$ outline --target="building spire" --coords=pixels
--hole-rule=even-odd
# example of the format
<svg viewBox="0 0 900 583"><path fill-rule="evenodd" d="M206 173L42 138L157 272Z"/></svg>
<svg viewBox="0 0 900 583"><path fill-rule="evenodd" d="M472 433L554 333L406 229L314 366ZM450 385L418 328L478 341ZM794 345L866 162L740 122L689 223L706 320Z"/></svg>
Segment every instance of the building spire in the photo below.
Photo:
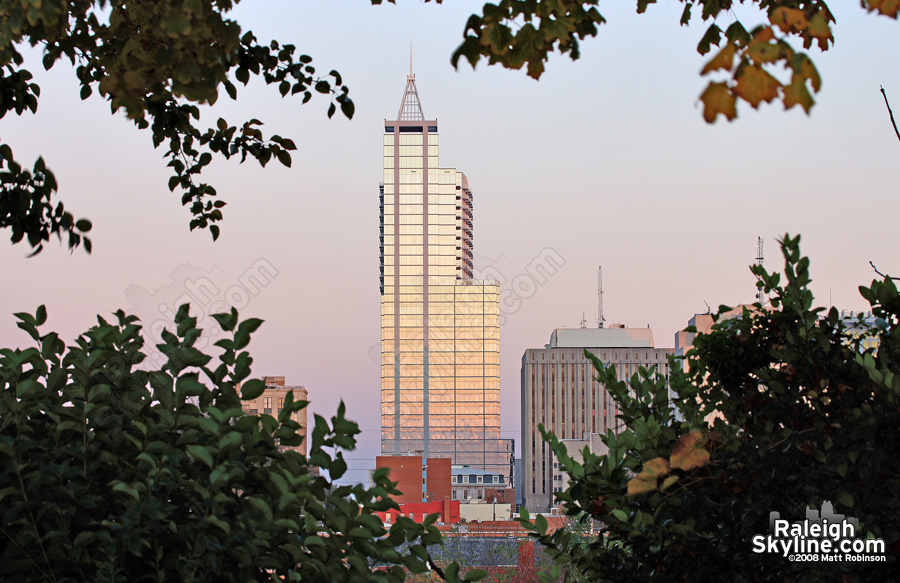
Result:
<svg viewBox="0 0 900 583"><path fill-rule="evenodd" d="M412 48L410 45L410 72L408 76L403 98L401 104L397 119L400 121L424 121L425 119L417 91L412 65Z"/></svg>

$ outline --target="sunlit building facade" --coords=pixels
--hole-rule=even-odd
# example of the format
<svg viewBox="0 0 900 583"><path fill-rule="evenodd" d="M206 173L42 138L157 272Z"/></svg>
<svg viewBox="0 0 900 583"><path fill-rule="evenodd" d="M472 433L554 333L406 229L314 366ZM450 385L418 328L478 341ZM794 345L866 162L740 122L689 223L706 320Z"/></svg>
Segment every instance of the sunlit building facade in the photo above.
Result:
<svg viewBox="0 0 900 583"><path fill-rule="evenodd" d="M382 454L387 455L418 453L425 457L449 457L453 464L465 464L509 476L513 441L500 439L499 340L499 283L473 279L473 197L465 174L439 165L438 121L424 119L413 73L409 74L397 120L384 123L384 174L380 200L381 258Z"/></svg>

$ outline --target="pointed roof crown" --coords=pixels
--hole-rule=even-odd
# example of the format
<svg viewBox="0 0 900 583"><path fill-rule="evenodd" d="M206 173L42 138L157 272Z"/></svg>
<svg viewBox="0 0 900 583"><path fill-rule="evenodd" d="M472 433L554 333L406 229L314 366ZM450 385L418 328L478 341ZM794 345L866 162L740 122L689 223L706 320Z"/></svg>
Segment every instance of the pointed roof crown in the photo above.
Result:
<svg viewBox="0 0 900 583"><path fill-rule="evenodd" d="M425 119L417 91L415 81L415 76L410 70L410 74L407 78L406 86L397 119L400 121L424 121Z"/></svg>

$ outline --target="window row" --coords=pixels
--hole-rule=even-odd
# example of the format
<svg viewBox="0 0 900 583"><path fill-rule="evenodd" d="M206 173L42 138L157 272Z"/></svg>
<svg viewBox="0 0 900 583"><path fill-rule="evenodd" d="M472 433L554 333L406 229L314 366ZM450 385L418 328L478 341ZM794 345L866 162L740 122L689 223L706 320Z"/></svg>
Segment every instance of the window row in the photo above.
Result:
<svg viewBox="0 0 900 583"><path fill-rule="evenodd" d="M422 145L410 145L404 146L402 145L396 148L392 145L384 145L383 155L386 157L394 157L395 149L399 150L399 156L415 156L422 157L424 152ZM429 155L437 155L437 147L434 154L429 153Z"/></svg>
<svg viewBox="0 0 900 583"><path fill-rule="evenodd" d="M390 205L399 202L399 204L423 204L423 194L397 194L385 195L384 200L384 205ZM441 194L433 192L429 192L429 196L428 200L429 204L437 204L457 206L456 196L451 194Z"/></svg>
<svg viewBox="0 0 900 583"><path fill-rule="evenodd" d="M428 371L429 378L438 377L495 377L499 375L499 365L489 364L470 365L458 364L429 364ZM424 377L424 364L383 364L382 369L382 376L417 377Z"/></svg>
<svg viewBox="0 0 900 583"><path fill-rule="evenodd" d="M496 328L459 328L454 338L440 339L429 339L429 350L435 352L499 352L499 333L496 332ZM422 344L424 340L423 327L401 327L395 329L394 324L395 315L382 317L382 341L386 342L395 340L401 343L405 342ZM492 336L488 338L480 336L483 334ZM428 334L431 335L431 327Z"/></svg>
<svg viewBox="0 0 900 583"><path fill-rule="evenodd" d="M456 265L457 258L452 255L428 255L428 265L432 267L439 266ZM424 255L418 254L416 255L399 255L399 265L424 265ZM395 261L395 256L391 253L384 256L384 266L393 266L398 264Z"/></svg>
<svg viewBox="0 0 900 583"><path fill-rule="evenodd" d="M417 214L421 215L423 212L423 205L419 204L402 204L398 207L393 204L385 204L383 212L385 217L391 217L397 209L401 215L412 214ZM442 216L449 215L454 217L461 216L454 205L443 204L428 204L428 214L431 216ZM415 196L422 197L417 195L409 195Z"/></svg>
<svg viewBox="0 0 900 583"><path fill-rule="evenodd" d="M429 314L429 316L467 316L474 315L499 317L497 310L491 309L492 306L479 303L473 305L466 303L447 303L423 302L420 297L419 301L405 302L382 302L382 315L398 313L403 314ZM470 324L459 324L464 320L458 320L453 325L472 325Z"/></svg>
<svg viewBox="0 0 900 583"><path fill-rule="evenodd" d="M437 377L429 379L429 391L440 389L450 389L483 390L487 394L493 395L496 391L497 398L492 400L499 401L499 379L492 377L488 378L468 377ZM393 392L398 386L400 390L423 390L424 382L422 378L406 378L382 377L382 402L394 402Z"/></svg>
<svg viewBox="0 0 900 583"><path fill-rule="evenodd" d="M386 278L385 284L390 285L386 277L392 277L396 274L402 276L423 276L424 266L420 265L406 265L396 266L385 263L384 270L384 274ZM456 265L439 265L429 264L429 276L454 276L456 272Z"/></svg>
<svg viewBox="0 0 900 583"><path fill-rule="evenodd" d="M433 328L428 329L429 339L429 353L499 353L499 339L489 339L455 338L455 328ZM424 340L421 328L393 328L393 317L383 319L388 320L392 323L382 329L382 352L410 352L424 349ZM395 338L395 331L398 331L401 337ZM417 333L417 338L406 337Z"/></svg>
<svg viewBox="0 0 900 583"><path fill-rule="evenodd" d="M387 290L396 285L414 285L423 283L423 276L386 276L384 278L384 285ZM449 275L438 275L430 274L427 280L429 286L435 286L444 285L458 281L456 273Z"/></svg>
<svg viewBox="0 0 900 583"><path fill-rule="evenodd" d="M465 484L484 483L494 483L498 484L503 483L503 476L494 474L481 475L479 474L451 474L451 483Z"/></svg>
<svg viewBox="0 0 900 583"><path fill-rule="evenodd" d="M454 169L446 168L440 168L436 165L429 168L428 178L430 183L445 185L449 185L458 186L461 181L459 177L459 173Z"/></svg>
<svg viewBox="0 0 900 583"><path fill-rule="evenodd" d="M468 340L486 338L496 338L498 333L495 328L499 327L499 315L451 315L429 314L427 320L429 327L444 328L453 327L455 331L455 338L462 340ZM399 315L399 322L401 338L416 338L416 336L404 336L404 334L417 334L422 337L422 328L425 323L425 315ZM394 327L395 314L386 312L382 317L382 327ZM418 266L403 266L399 269L414 269ZM436 269L444 269L440 267Z"/></svg>
<svg viewBox="0 0 900 583"><path fill-rule="evenodd" d="M433 352L429 351L428 360L430 365L452 365L456 364L463 365L499 364L499 354L490 352ZM396 363L403 365L410 364L423 364L425 354L421 351L413 352L382 352L382 365L392 365Z"/></svg>

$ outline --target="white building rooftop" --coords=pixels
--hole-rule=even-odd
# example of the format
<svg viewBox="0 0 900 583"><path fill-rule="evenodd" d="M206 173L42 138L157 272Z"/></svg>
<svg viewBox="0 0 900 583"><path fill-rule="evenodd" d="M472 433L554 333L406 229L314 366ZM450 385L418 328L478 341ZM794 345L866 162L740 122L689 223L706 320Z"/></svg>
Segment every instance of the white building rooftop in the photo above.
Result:
<svg viewBox="0 0 900 583"><path fill-rule="evenodd" d="M627 328L614 325L607 328L556 328L551 335L549 348L654 348L652 329L648 328Z"/></svg>

